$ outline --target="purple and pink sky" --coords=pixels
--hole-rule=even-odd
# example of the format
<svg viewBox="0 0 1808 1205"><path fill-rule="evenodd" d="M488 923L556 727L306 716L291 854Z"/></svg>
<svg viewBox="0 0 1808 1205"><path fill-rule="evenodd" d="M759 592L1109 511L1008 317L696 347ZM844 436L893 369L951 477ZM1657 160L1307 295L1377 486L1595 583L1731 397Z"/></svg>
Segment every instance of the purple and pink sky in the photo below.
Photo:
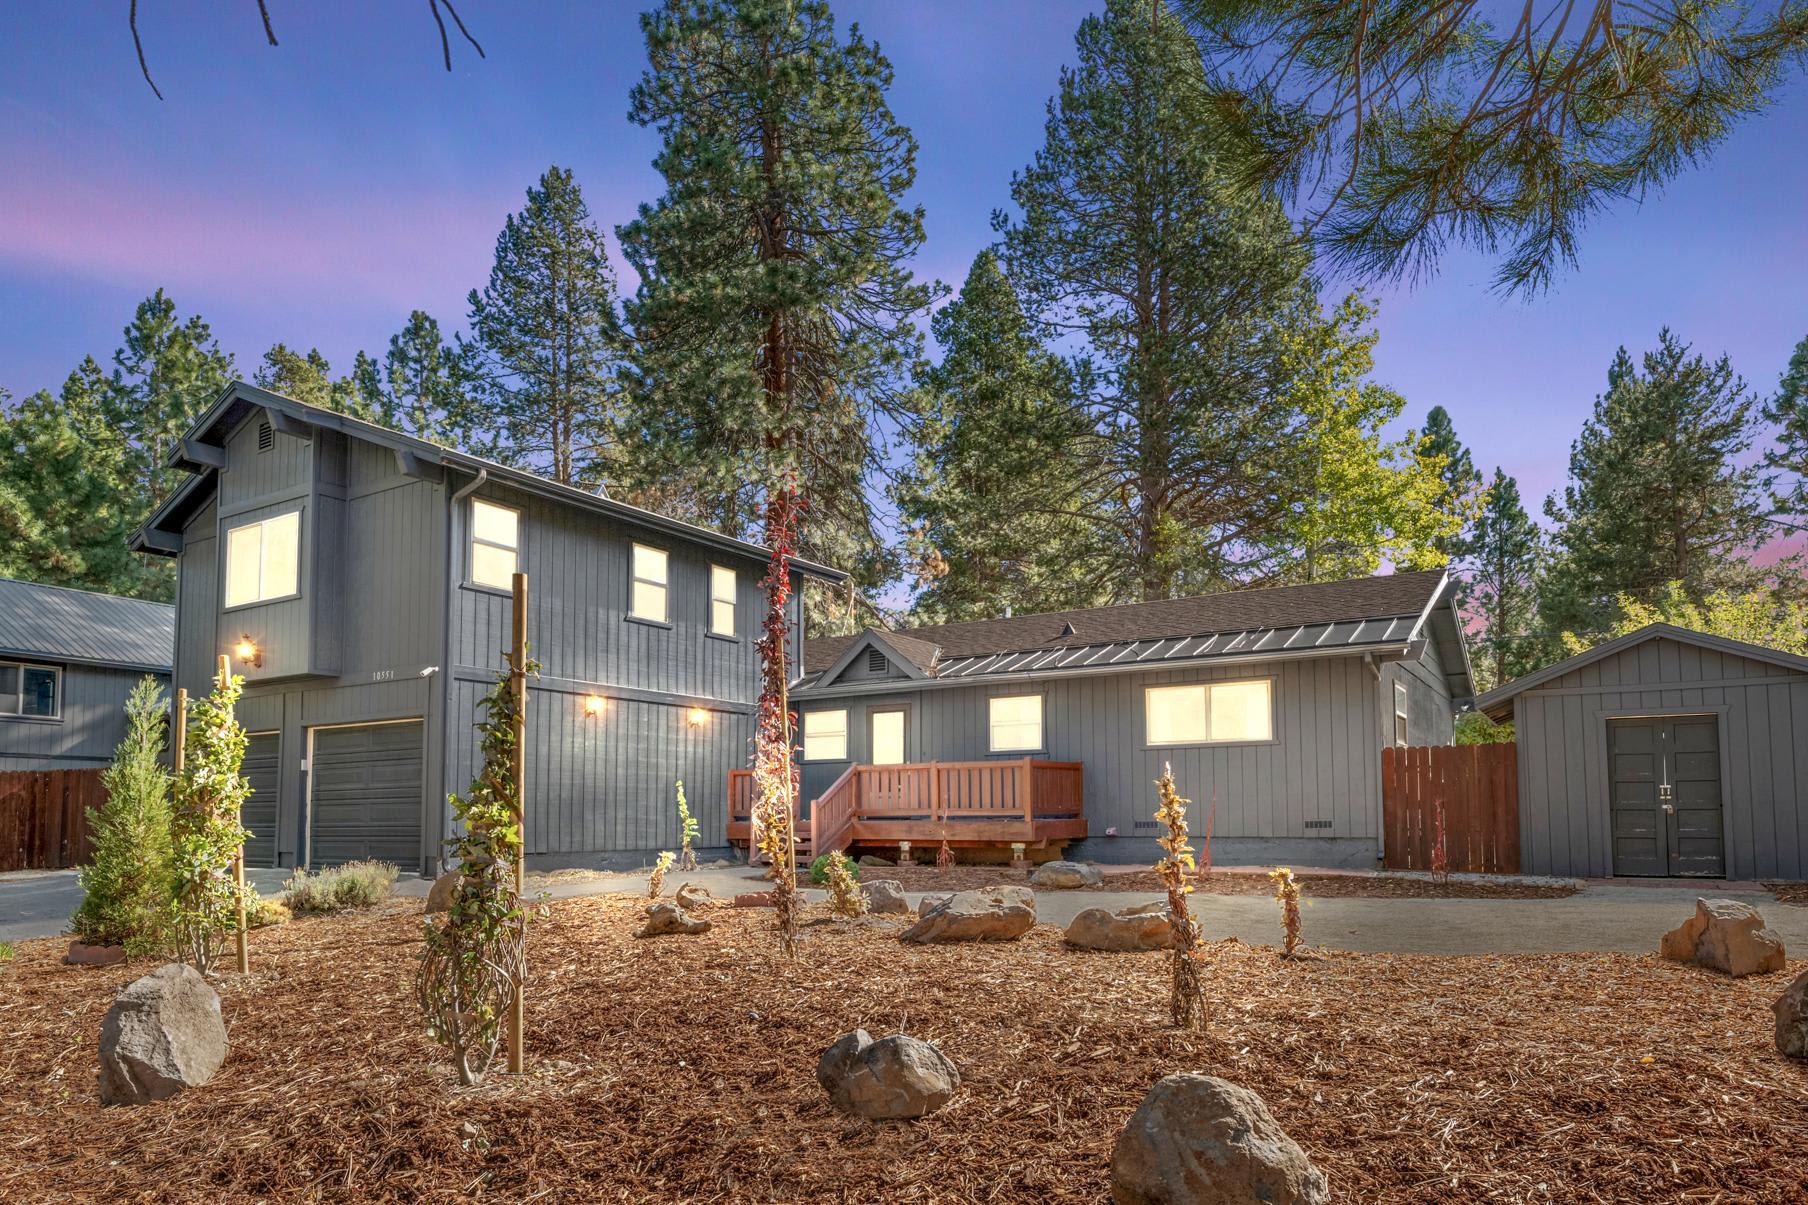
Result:
<svg viewBox="0 0 1808 1205"><path fill-rule="evenodd" d="M121 3L0 5L0 385L17 395L57 385L83 355L109 356L136 302L162 285L185 314L201 312L247 376L271 342L318 348L342 371L360 346L378 352L416 307L460 328L468 290L485 281L498 228L548 163L573 167L599 223L610 230L659 191L655 136L626 120L627 94L644 66L636 3L522 4L464 0L459 8L489 57L454 41L454 72L445 73L427 5L269 1L281 47L267 47L252 2L146 0L138 6L146 53L166 100L157 101L139 75ZM1808 318L1808 81L1794 79L1776 107L1741 126L1710 160L1640 206L1621 206L1585 231L1580 266L1535 300L1502 299L1490 290L1491 259L1469 250L1446 255L1435 279L1380 289L1378 376L1407 396L1411 423L1441 402L1486 471L1498 464L1519 477L1530 508L1564 478L1569 444L1589 410L1616 345L1644 350L1666 323L1705 353L1726 353L1756 389L1771 392ZM1074 0L839 0L834 9L879 42L896 69L891 105L921 143L915 199L926 208L928 237L915 271L958 285L973 255L991 240L989 216L1040 142L1045 108L1081 16L1095 5Z"/></svg>

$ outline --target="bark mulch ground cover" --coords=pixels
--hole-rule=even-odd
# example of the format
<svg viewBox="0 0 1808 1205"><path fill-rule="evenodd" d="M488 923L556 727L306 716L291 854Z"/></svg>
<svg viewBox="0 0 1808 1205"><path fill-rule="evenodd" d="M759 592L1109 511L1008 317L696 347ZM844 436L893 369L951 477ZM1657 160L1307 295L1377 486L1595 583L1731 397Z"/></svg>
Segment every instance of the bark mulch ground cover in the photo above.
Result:
<svg viewBox="0 0 1808 1205"><path fill-rule="evenodd" d="M1302 873L1295 875L1305 897L1438 898L1560 898L1575 894L1576 887L1566 884L1523 882L1489 882L1454 879L1446 882L1386 875L1350 874L1339 875ZM899 880L907 891L958 891L1007 883L1028 885L1030 873L1005 866L955 865L944 870L922 865L903 867L860 867L862 878ZM1217 871L1190 880L1198 893L1229 895L1273 894L1274 884L1265 874ZM1161 894L1165 889L1153 870L1105 874L1102 886L1094 890Z"/></svg>
<svg viewBox="0 0 1808 1205"><path fill-rule="evenodd" d="M1775 881L1762 884L1782 903L1790 905L1808 907L1808 882Z"/></svg>
<svg viewBox="0 0 1808 1205"><path fill-rule="evenodd" d="M1106 1202L1111 1143L1150 1083L1175 1069L1207 1070L1255 1088L1347 1201L1799 1201L1808 1172L1808 1070L1774 1051L1769 1006L1787 975L1732 981L1646 956L1574 955L1453 958L1325 953L1289 962L1270 949L1222 942L1208 952L1209 1033L1185 1035L1165 1028L1165 956L1070 953L1047 926L1010 945L904 947L890 922L809 927L801 962L774 970L769 912L722 908L706 936L633 940L639 905L615 897L560 901L532 937L531 1075L457 1089L441 1052L422 1036L408 992L420 920L408 902L256 933L253 975L221 981L232 1050L215 1082L157 1106L103 1111L96 1103L97 1032L115 990L150 967L85 970L58 965L63 941L24 942L0 980L0 1201L333 1199L663 1202ZM874 1125L835 1113L812 1078L817 1054L853 1026L934 1039L961 1069L965 1084L949 1108L921 1122Z"/></svg>

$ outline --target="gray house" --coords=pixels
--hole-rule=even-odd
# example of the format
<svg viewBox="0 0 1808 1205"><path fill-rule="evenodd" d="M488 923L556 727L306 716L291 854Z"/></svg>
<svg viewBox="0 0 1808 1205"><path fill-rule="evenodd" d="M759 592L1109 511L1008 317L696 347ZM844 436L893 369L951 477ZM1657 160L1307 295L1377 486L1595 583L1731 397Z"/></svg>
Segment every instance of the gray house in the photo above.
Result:
<svg viewBox="0 0 1808 1205"><path fill-rule="evenodd" d="M800 723L803 799L821 802L860 789L877 822L852 830L877 842L905 831L894 817L965 808L988 822L1021 815L1025 844L1038 844L1044 832L1071 842L1070 853L1112 862L1155 857L1154 778L1171 762L1181 793L1194 799L1195 834L1214 805L1213 852L1219 864L1296 859L1313 865L1372 866L1381 850L1381 750L1385 744L1448 744L1459 705L1474 693L1448 575L1433 571L889 631L807 642L804 677L792 693ZM946 831L958 841L966 818L958 815Z"/></svg>
<svg viewBox="0 0 1808 1205"><path fill-rule="evenodd" d="M727 771L747 763L758 684L757 639L766 551L756 546L236 382L192 426L172 459L194 475L137 532L133 547L178 559L175 683L203 693L221 653L248 682L239 717L252 734L245 768L256 792L246 810L252 864L291 866L373 857L429 872L438 864L448 823L447 792L466 790L480 760L473 725L510 639L510 576L518 569L530 576L529 642L544 669L529 687L527 848L533 865L636 863L679 840L673 783L681 778L706 835L724 832ZM840 582L844 574L800 563L797 573Z"/></svg>
<svg viewBox="0 0 1808 1205"><path fill-rule="evenodd" d="M1493 718L1514 720L1517 746L1522 868L1529 873L1593 876L1682 876L1808 879L1808 658L1664 624L1654 624L1487 692L1475 706Z"/></svg>
<svg viewBox="0 0 1808 1205"><path fill-rule="evenodd" d="M171 669L175 609L165 604L0 578L0 771L74 769L107 766L126 729L124 704L133 687L148 673L167 685Z"/></svg>

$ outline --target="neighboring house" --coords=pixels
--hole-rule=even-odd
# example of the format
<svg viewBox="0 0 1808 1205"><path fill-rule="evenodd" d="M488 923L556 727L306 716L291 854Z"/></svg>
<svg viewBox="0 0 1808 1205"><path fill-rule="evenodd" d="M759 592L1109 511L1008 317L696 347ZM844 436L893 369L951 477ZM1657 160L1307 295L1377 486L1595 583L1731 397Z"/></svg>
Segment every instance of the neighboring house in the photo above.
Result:
<svg viewBox="0 0 1808 1205"><path fill-rule="evenodd" d="M0 578L0 771L73 769L106 766L126 731L124 704L133 688L147 673L168 686L174 635L174 608L165 604Z"/></svg>
<svg viewBox="0 0 1808 1205"><path fill-rule="evenodd" d="M680 840L673 784L681 778L705 833L723 833L727 771L747 764L759 683L757 648L767 556L763 548L236 382L192 426L171 460L194 474L137 532L133 547L178 559L176 684L203 693L222 653L248 681L239 719L253 733L244 767L256 791L245 811L252 865L321 865L370 856L428 872L439 864L448 827L447 792L465 792L481 760L473 725L510 642L510 576L518 569L530 577L528 637L542 672L529 683L526 848L534 865L637 863ZM800 562L797 574L842 582L846 575Z"/></svg>
<svg viewBox="0 0 1808 1205"><path fill-rule="evenodd" d="M1475 701L1478 711L1516 724L1522 869L1528 873L1591 876L1682 876L1808 879L1808 659L1659 622L1492 690Z"/></svg>
<svg viewBox="0 0 1808 1205"><path fill-rule="evenodd" d="M1189 816L1197 844L1212 813L1213 857L1219 864L1296 860L1312 865L1372 866L1381 851L1381 748L1386 744L1449 744L1456 711L1474 691L1449 576L1432 571L933 626L807 641L804 678L791 694L800 719L803 798L823 797L850 766L938 762L1082 763L1084 841L1068 852L1105 861L1149 861L1155 856L1155 778L1171 762L1180 792L1195 801ZM994 790L944 777L936 792Z"/></svg>

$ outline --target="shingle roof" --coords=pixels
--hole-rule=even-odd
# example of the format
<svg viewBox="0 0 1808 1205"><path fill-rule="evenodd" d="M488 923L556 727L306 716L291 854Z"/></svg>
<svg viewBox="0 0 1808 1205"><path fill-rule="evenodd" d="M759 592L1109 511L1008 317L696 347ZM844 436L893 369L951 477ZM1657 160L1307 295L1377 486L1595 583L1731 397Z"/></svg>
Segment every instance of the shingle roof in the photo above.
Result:
<svg viewBox="0 0 1808 1205"><path fill-rule="evenodd" d="M1241 633L1262 633L1347 624L1353 626L1339 637L1339 644L1393 637L1390 625L1364 627L1366 621L1415 619L1431 605L1446 577L1443 570L1425 570L1325 583L1230 591L1198 597L909 628L887 636L903 653L902 640L938 648L940 676L962 671L959 662L985 673L974 660L1015 653L1133 644ZM858 635L808 640L805 651L805 673L814 675L829 667ZM1239 651L1260 651L1260 638ZM1205 655L1198 649L1186 655Z"/></svg>
<svg viewBox="0 0 1808 1205"><path fill-rule="evenodd" d="M171 670L174 642L175 608L171 605L10 579L0 578L0 653L63 662L116 666L166 673Z"/></svg>

